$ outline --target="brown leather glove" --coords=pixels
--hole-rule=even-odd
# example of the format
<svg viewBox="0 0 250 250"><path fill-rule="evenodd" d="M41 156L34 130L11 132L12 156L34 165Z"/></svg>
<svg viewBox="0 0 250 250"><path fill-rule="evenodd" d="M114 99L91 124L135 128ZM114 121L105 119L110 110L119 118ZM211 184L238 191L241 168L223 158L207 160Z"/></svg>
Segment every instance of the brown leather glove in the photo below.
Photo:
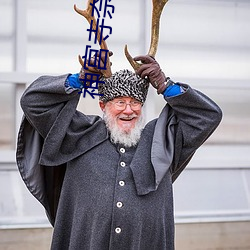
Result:
<svg viewBox="0 0 250 250"><path fill-rule="evenodd" d="M82 80L86 80L85 78L85 74L89 73L90 74L96 74L100 75L98 77L94 76L92 80L94 82L100 79L100 76L101 78L103 74L102 71L104 70L102 70L97 67L89 66L87 62L86 65L86 67L89 69L85 69L82 67L79 74L79 79ZM103 68L105 64L105 53L102 53L100 58L100 52L97 53L97 57L96 59L98 63L100 59L100 66L102 68ZM90 65L94 65L94 57L91 57L90 61ZM113 54L113 52L111 51L109 51L109 56L110 58ZM90 80L91 76L87 76L87 79Z"/></svg>
<svg viewBox="0 0 250 250"><path fill-rule="evenodd" d="M146 78L149 80L153 87L157 89L157 93L160 94L164 92L166 88L166 86L164 83L166 82L166 78L164 73L162 71L159 64L158 63L154 58L148 55L144 56L138 56L133 59L136 61L140 61L143 63L140 67L136 72L140 77L144 79Z"/></svg>

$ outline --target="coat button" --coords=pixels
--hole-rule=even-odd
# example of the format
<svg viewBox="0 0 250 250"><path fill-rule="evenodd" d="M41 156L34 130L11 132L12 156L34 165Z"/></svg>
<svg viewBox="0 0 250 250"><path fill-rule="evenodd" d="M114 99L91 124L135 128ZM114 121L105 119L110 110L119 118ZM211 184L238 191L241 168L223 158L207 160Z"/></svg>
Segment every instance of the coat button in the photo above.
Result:
<svg viewBox="0 0 250 250"><path fill-rule="evenodd" d="M121 232L121 228L120 227L116 227L118 228L115 228L115 232L118 234L122 233Z"/></svg>
<svg viewBox="0 0 250 250"><path fill-rule="evenodd" d="M116 204L118 208L120 208L124 205L123 204L122 202L117 202L117 204Z"/></svg>
<svg viewBox="0 0 250 250"><path fill-rule="evenodd" d="M119 164L123 167L125 167L126 166L125 162L122 162Z"/></svg>
<svg viewBox="0 0 250 250"><path fill-rule="evenodd" d="M123 181L119 181L119 185L122 186L126 185L125 184L125 182Z"/></svg>
<svg viewBox="0 0 250 250"><path fill-rule="evenodd" d="M124 148L120 148L120 152L123 153L125 153L125 149Z"/></svg>

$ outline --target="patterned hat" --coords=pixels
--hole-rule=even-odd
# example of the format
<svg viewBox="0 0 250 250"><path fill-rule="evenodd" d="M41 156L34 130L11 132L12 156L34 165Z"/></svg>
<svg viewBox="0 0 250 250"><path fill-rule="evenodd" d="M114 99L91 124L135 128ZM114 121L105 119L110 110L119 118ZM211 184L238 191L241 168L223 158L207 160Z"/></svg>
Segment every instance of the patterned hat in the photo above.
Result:
<svg viewBox="0 0 250 250"><path fill-rule="evenodd" d="M136 75L135 73L126 69L114 73L110 78L102 78L101 80L105 82L105 84L99 84L98 89L99 94L103 94L104 95L100 96L100 101L107 102L117 97L128 96L134 98L143 103L145 102L148 90L149 85L148 81L145 80Z"/></svg>

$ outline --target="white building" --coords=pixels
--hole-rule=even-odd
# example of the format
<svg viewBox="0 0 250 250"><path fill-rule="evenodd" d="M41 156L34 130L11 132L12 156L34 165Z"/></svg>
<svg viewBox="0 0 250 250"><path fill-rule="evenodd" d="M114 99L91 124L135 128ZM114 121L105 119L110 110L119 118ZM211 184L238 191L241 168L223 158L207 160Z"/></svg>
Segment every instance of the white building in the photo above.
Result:
<svg viewBox="0 0 250 250"><path fill-rule="evenodd" d="M174 185L175 192L176 244L177 250L194 249L250 249L250 27L250 0L169 0L162 14L159 45L156 57L165 73L175 81L184 82L202 91L214 99L222 108L224 115L222 123L209 140L198 150L196 155ZM67 73L77 73L80 68L77 56L84 53L86 44L92 44L88 40L88 22L73 10L74 3L83 10L86 6L86 0L0 0L0 167L0 249L16 249L16 243L27 249L45 249L49 244L51 229L42 207L28 192L19 175L15 161L15 141L22 114L19 104L20 97L27 85L40 75L46 74L57 75ZM107 41L110 50L114 51L112 71L124 68L131 68L123 53L124 45L128 44L130 52L133 56L147 53L150 39L151 0L114 0L111 2L115 7L113 18L106 22L114 29ZM146 106L147 120L156 117L165 103L151 88ZM81 99L79 109L86 113L99 114L98 100L90 97ZM41 237L27 237L30 233Z"/></svg>

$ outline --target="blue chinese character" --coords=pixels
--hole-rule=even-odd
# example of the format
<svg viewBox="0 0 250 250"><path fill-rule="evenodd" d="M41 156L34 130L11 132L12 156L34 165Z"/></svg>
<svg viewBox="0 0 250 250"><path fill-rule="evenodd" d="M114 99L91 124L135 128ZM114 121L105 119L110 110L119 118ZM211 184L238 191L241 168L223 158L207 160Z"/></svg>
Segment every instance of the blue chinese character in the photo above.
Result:
<svg viewBox="0 0 250 250"><path fill-rule="evenodd" d="M99 19L100 17L100 12L102 9L102 0L94 0L92 5L92 3L89 4L92 6L92 14L90 15L94 16L94 10L95 10L98 16ZM106 17L106 14L107 12L111 20L112 18L111 12L106 8L111 8L112 14L114 13L115 9L116 8L112 5L111 5L107 3L112 1L110 0L105 0L104 11L104 13L103 17ZM98 8L94 5L98 2L99 2L99 9L96 9Z"/></svg>
<svg viewBox="0 0 250 250"><path fill-rule="evenodd" d="M84 66L83 64L84 69L89 69L87 68L89 67L93 67L97 68L101 70L106 70L107 68L107 62L109 50L102 49L98 50L94 49L90 49L91 47L90 45L86 45L85 55L81 58L84 59ZM101 55L104 55L103 60L101 60ZM94 62L91 63L91 58L94 59ZM104 65L102 67L102 63L103 61ZM98 56L98 51L99 53L99 57ZM98 61L97 58L98 58L100 59ZM88 67L87 66L88 64Z"/></svg>
<svg viewBox="0 0 250 250"><path fill-rule="evenodd" d="M114 13L115 7L113 5L107 4L107 2L111 2L111 0L105 0L104 14L103 17L105 18L106 17L106 13L108 13L108 14L111 20L112 18L112 16L109 10L107 11L107 7L108 9L110 7L112 10L112 15Z"/></svg>
<svg viewBox="0 0 250 250"><path fill-rule="evenodd" d="M99 43L101 46L102 39L102 37L104 41L110 36L108 35L107 35L103 38L103 30L106 28L108 28L110 33L108 34L112 34L112 27L108 26L105 26L104 23L104 19L102 19L102 23L103 24L99 25L99 17L97 20L96 26L94 29L93 24L93 19L92 21L91 19L90 28L86 30L89 31L89 41L91 41L91 36L93 31L95 34L95 38L94 42L96 45L97 41L98 28L100 25L100 34Z"/></svg>
<svg viewBox="0 0 250 250"><path fill-rule="evenodd" d="M92 7L92 14L91 15L93 18L94 14L94 9L97 13L99 19L100 18L100 14L99 12L100 10L101 12L102 4L102 0L100 1L99 10L97 8L95 5L98 1L99 3L99 0L94 0L92 4L91 2L90 4Z"/></svg>
<svg viewBox="0 0 250 250"><path fill-rule="evenodd" d="M83 79L80 79L81 82L83 82L83 87L80 92L78 92L79 94L83 93L83 97L85 98L87 93L94 99L95 99L95 96L101 96L104 94L94 93L97 89L98 92L98 84L105 84L105 82L103 81L99 81L99 74L90 73L86 73ZM90 92L89 89L92 89Z"/></svg>

